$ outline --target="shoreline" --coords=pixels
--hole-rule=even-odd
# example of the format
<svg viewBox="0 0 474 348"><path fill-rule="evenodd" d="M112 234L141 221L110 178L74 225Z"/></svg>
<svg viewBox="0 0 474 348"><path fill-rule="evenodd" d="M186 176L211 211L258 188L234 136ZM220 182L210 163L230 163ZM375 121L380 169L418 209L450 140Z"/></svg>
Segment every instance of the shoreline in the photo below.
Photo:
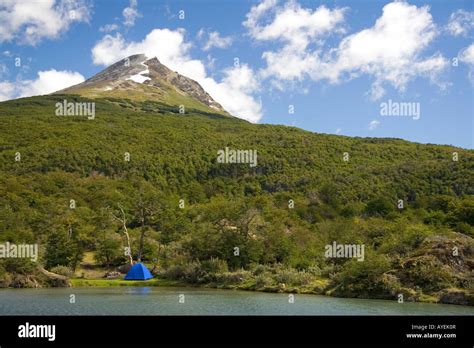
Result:
<svg viewBox="0 0 474 348"><path fill-rule="evenodd" d="M267 293L293 294L316 295L334 298L373 300L397 301L397 298L365 297L356 297L334 296L321 290L317 291L313 289L292 287L285 288L277 287L268 287L260 289L252 288L248 286L236 285L228 285L211 283L203 284L194 284L175 280L161 279L154 279L143 281L138 280L134 281L119 279L94 279L70 278L71 287L81 288L108 287L125 287L129 286L142 287L186 287L223 290L234 290ZM441 302L441 298L430 295L422 295L416 300L407 300L404 302L413 303L427 303L453 305L469 307L473 307L473 305L468 304Z"/></svg>
<svg viewBox="0 0 474 348"><path fill-rule="evenodd" d="M96 288L119 287L169 287L194 288L222 290L233 290L264 293L294 294L309 295L317 295L331 298L350 299L373 300L380 300L397 302L397 298L357 296L335 296L332 291L325 291L325 287L292 287L270 286L255 289L255 285L245 284L235 285L237 284L227 284L209 283L199 284L161 278L155 278L143 281L139 280L109 279L95 278L96 279L74 278L69 278L69 286L55 286L37 287L42 289L65 288ZM424 303L452 305L466 307L474 307L473 302L464 303L448 302L444 302L440 296L422 294L415 298L410 298L404 301L406 303ZM0 289L33 289L31 288L26 288L4 287ZM449 289L459 292L465 290L457 289Z"/></svg>

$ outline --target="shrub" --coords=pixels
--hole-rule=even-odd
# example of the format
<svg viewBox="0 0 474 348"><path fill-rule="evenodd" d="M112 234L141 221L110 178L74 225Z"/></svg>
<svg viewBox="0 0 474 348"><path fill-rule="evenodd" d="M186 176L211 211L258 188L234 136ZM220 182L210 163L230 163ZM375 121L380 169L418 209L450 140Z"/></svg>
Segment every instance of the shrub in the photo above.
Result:
<svg viewBox="0 0 474 348"><path fill-rule="evenodd" d="M331 263L329 263L322 268L321 273L322 276L325 277L331 278L333 275L337 273L336 266L335 264Z"/></svg>
<svg viewBox="0 0 474 348"><path fill-rule="evenodd" d="M474 238L474 227L466 223L461 222L456 225L455 230L466 235L472 237L470 238Z"/></svg>
<svg viewBox="0 0 474 348"><path fill-rule="evenodd" d="M322 275L322 271L320 267L315 265L313 266L312 266L307 269L307 273L308 273L313 276L318 277Z"/></svg>
<svg viewBox="0 0 474 348"><path fill-rule="evenodd" d="M228 272L217 274L215 276L215 281L219 283L226 284L238 284L247 280L251 277L251 273L249 271L241 270L237 270L239 271L232 272Z"/></svg>
<svg viewBox="0 0 474 348"><path fill-rule="evenodd" d="M261 274L269 271L269 267L267 265L259 264L252 269L252 273L256 276L260 275Z"/></svg>
<svg viewBox="0 0 474 348"><path fill-rule="evenodd" d="M268 273L260 273L255 279L255 285L256 289L260 289L264 288L273 284L273 280L270 274Z"/></svg>
<svg viewBox="0 0 474 348"><path fill-rule="evenodd" d="M438 291L444 288L451 287L454 283L454 278L448 266L443 264L434 255L421 255L423 256L414 257L405 261L403 264L403 269L401 273L402 280L413 287L419 287L428 292Z"/></svg>
<svg viewBox="0 0 474 348"><path fill-rule="evenodd" d="M200 262L192 262L183 264L170 266L164 273L164 277L168 279L176 280L180 280L191 283L199 283L203 282L203 279L206 273L202 268Z"/></svg>
<svg viewBox="0 0 474 348"><path fill-rule="evenodd" d="M0 288L8 287L10 283L11 279L11 277L9 273L7 273L5 269L1 263L0 264Z"/></svg>
<svg viewBox="0 0 474 348"><path fill-rule="evenodd" d="M313 276L306 272L299 272L294 269L286 269L277 273L274 277L277 283L282 283L288 285L292 285L296 286L309 284L313 278Z"/></svg>
<svg viewBox="0 0 474 348"><path fill-rule="evenodd" d="M383 255L369 254L363 262L352 260L344 264L341 272L335 275L332 282L337 286L335 294L344 296L371 297L385 298L390 295L387 291L387 288L383 281L383 274L390 270L390 263L388 258Z"/></svg>
<svg viewBox="0 0 474 348"><path fill-rule="evenodd" d="M208 273L221 273L228 272L228 266L226 261L216 258L212 258L208 260L206 260L201 262L201 266L204 271Z"/></svg>
<svg viewBox="0 0 474 348"><path fill-rule="evenodd" d="M364 209L364 204L360 202L350 202L346 204L345 204L340 213L343 217L351 217L360 215Z"/></svg>
<svg viewBox="0 0 474 348"><path fill-rule="evenodd" d="M4 267L7 273L23 274L25 275L33 273L36 267L35 263L28 259L18 258L9 258L4 260Z"/></svg>

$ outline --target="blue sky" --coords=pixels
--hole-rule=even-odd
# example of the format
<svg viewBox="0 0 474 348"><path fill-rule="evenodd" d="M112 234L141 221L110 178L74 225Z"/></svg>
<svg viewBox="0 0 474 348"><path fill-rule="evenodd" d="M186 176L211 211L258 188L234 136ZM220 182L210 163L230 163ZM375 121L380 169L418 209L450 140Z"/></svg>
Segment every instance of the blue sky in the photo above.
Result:
<svg viewBox="0 0 474 348"><path fill-rule="evenodd" d="M22 3L23 8L9 0L0 0L0 42L0 100L51 92L90 77L111 63L139 51L156 56L172 69L198 80L213 97L231 112L253 122L292 125L315 132L367 137L394 137L424 143L450 144L473 149L474 23L473 2L468 0L391 2L387 1L292 1L276 0L250 1L236 0L154 1L150 0L126 1L97 0L83 1L40 0ZM390 100L395 103L418 103L420 110L419 120L409 116L384 116L380 114L381 104Z"/></svg>

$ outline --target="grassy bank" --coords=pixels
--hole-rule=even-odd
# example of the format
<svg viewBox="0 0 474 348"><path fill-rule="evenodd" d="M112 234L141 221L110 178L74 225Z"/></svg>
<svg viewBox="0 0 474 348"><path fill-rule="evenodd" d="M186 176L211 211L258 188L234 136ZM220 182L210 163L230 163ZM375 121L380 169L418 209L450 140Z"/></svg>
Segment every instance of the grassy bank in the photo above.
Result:
<svg viewBox="0 0 474 348"><path fill-rule="evenodd" d="M186 286L187 284L178 281L162 279L152 279L144 281L132 281L120 279L90 279L74 278L70 280L73 287L102 287L125 286L160 286L164 287L177 286Z"/></svg>
<svg viewBox="0 0 474 348"><path fill-rule="evenodd" d="M286 286L281 284L277 285L265 285L259 284L255 281L249 281L231 284L229 283L207 283L199 284L173 280L156 278L144 281L128 281L121 279L92 279L74 278L70 280L72 287L115 287L119 286L123 287L127 286L146 287L195 287L219 289L231 290L254 291L273 293L281 293L306 294L323 295L333 297L340 297L325 291L330 281L326 279L321 279L315 280L307 284L298 286ZM441 299L434 296L422 295L417 298L417 302L432 303L439 303Z"/></svg>

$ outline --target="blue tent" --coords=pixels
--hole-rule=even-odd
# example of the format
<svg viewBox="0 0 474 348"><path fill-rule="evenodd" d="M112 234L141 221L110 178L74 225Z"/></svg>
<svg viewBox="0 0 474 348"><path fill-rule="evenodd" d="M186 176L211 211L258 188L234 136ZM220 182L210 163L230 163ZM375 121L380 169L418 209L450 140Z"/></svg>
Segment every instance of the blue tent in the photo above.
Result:
<svg viewBox="0 0 474 348"><path fill-rule="evenodd" d="M124 279L127 280L145 280L149 279L153 277L149 270L148 270L146 266L141 263L136 263L129 271L125 277Z"/></svg>

